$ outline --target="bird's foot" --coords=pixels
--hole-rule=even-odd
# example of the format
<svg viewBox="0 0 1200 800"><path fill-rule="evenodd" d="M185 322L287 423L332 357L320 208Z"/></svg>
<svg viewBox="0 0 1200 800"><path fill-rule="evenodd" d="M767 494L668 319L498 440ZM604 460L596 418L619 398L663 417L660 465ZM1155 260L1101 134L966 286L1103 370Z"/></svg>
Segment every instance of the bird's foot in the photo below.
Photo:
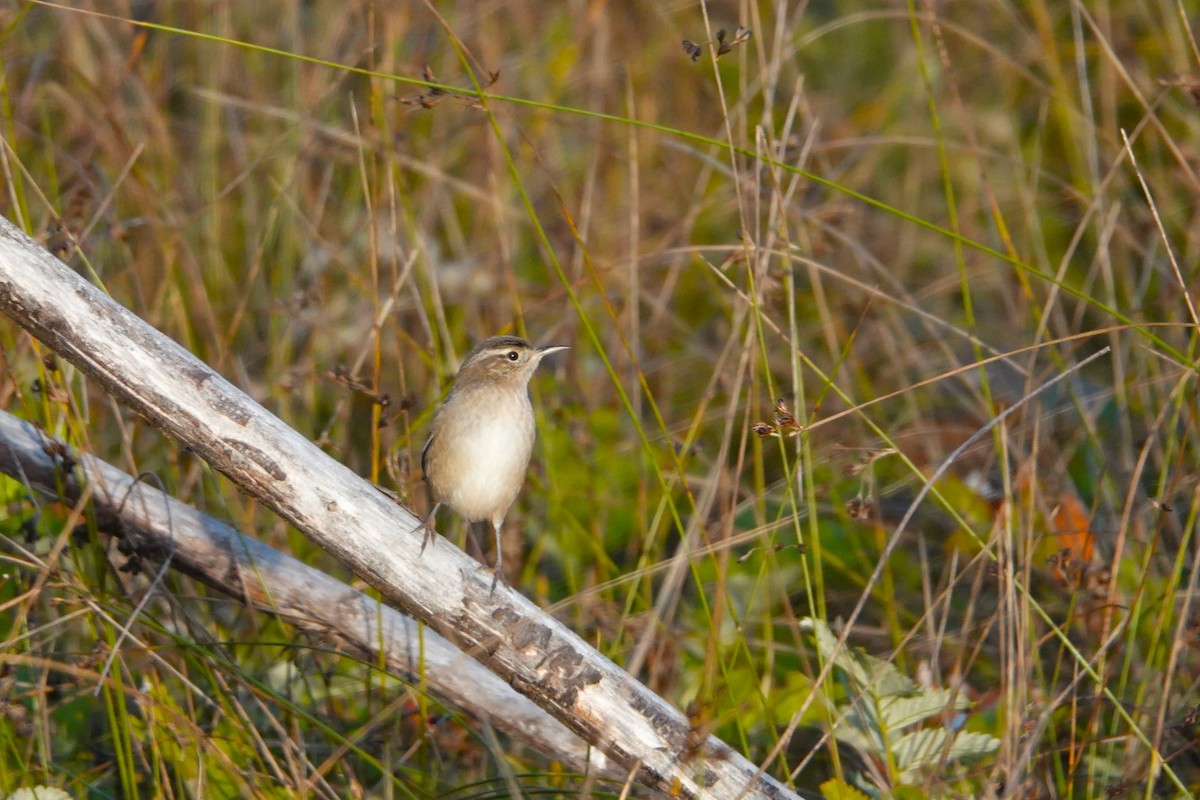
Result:
<svg viewBox="0 0 1200 800"><path fill-rule="evenodd" d="M424 520L421 526L423 530L423 539L421 549L419 555L423 555L425 549L434 539L437 533L435 527L436 512L440 506L440 503L434 506Z"/></svg>

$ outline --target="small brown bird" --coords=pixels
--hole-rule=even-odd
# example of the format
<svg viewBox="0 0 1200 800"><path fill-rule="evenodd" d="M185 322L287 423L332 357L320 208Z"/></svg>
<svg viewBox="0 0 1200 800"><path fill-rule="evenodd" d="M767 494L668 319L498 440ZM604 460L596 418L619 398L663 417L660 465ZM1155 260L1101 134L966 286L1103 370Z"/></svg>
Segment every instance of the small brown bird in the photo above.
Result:
<svg viewBox="0 0 1200 800"><path fill-rule="evenodd" d="M425 536L421 552L434 536L435 513L444 503L469 522L490 521L494 527L497 553L493 591L502 574L501 525L524 480L535 437L534 417L528 394L528 382L544 356L569 348L562 346L535 347L522 338L501 335L481 341L464 359L450 392L435 413L430 435L422 451L422 467L434 504L424 522Z"/></svg>

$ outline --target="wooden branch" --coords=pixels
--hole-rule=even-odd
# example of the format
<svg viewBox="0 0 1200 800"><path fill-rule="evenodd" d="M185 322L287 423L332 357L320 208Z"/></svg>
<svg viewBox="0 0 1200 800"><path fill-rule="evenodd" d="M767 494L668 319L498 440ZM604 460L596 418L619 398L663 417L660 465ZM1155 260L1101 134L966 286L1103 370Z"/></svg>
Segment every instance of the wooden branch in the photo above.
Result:
<svg viewBox="0 0 1200 800"><path fill-rule="evenodd" d="M637 768L639 780L657 788L690 796L727 798L791 796L788 791L714 736L699 740L680 713L510 587L500 585L492 595L490 573L441 537L421 555L421 521L270 414L178 345L90 285L7 221L0 217L0 308L52 349L98 381L106 391L195 452L336 557L395 604L453 642L624 768Z"/></svg>
<svg viewBox="0 0 1200 800"><path fill-rule="evenodd" d="M369 663L379 663L381 654L389 672L423 684L444 700L579 771L609 772L605 757L593 750L590 765L588 745L541 709L431 630L419 631L418 623L326 574L241 533L92 456L75 451L22 420L0 410L0 471L42 494L70 504L79 501L86 488L103 531L122 540L124 552L149 561L164 563L252 607L278 616L299 629Z"/></svg>

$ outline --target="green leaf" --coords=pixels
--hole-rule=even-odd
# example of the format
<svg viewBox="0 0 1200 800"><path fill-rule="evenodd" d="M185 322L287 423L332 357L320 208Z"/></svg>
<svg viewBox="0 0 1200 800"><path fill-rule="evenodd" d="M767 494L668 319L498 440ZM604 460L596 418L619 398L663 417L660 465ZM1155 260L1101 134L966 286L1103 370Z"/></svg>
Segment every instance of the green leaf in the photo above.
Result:
<svg viewBox="0 0 1200 800"><path fill-rule="evenodd" d="M832 661L840 668L847 673L853 686L858 690L869 681L869 677L853 658L846 647L836 652L837 637L833 633L827 623L821 620L812 618L805 618L801 623L801 629L811 631L814 636L818 651L823 661Z"/></svg>
<svg viewBox="0 0 1200 800"><path fill-rule="evenodd" d="M902 674L890 663L863 653L844 650L835 653L837 638L826 623L809 618L801 622L804 628L812 633L822 656L840 668L851 688L848 707L839 703L844 715L835 723L834 733L839 740L854 746L863 752L879 756L890 752L899 778L897 785L922 768L991 755L999 748L999 740L987 734L964 732L956 736L942 727L929 727L905 733L905 730L950 711L962 711L970 706L966 694L946 689L926 689Z"/></svg>
<svg viewBox="0 0 1200 800"><path fill-rule="evenodd" d="M950 758L959 761L968 761L985 757L994 754L1000 747L1000 739L989 734L977 732L963 732L956 737L950 749Z"/></svg>
<svg viewBox="0 0 1200 800"><path fill-rule="evenodd" d="M887 698L913 695L922 692L922 687L901 673L890 663L863 653L855 653L856 657L868 672L870 676L869 683L862 688L877 697Z"/></svg>
<svg viewBox="0 0 1200 800"><path fill-rule="evenodd" d="M815 637L818 650L824 660L832 660L834 664L846 673L855 691L867 692L876 697L885 697L914 694L921 691L921 687L896 669L892 664L876 657L845 647L835 653L837 638L825 621L807 618L802 621L802 629L810 630Z"/></svg>
<svg viewBox="0 0 1200 800"><path fill-rule="evenodd" d="M932 728L919 730L905 735L896 740L892 749L897 768L902 772L943 762L943 751L948 735L944 728Z"/></svg>
<svg viewBox="0 0 1200 800"><path fill-rule="evenodd" d="M897 731L949 710L964 710L969 704L964 692L956 692L946 689L924 690L912 697L885 697L881 699L879 711L883 727L890 731Z"/></svg>
<svg viewBox="0 0 1200 800"><path fill-rule="evenodd" d="M899 738L892 749L897 767L903 774L930 766L939 766L954 761L965 761L990 755L999 748L1000 740L985 733L965 732L955 737L947 750L946 743L950 735L944 728L918 730Z"/></svg>
<svg viewBox="0 0 1200 800"><path fill-rule="evenodd" d="M19 789L7 796L6 800L72 800L71 795L64 791L57 788L39 785L32 787Z"/></svg>
<svg viewBox="0 0 1200 800"><path fill-rule="evenodd" d="M848 743L865 752L880 755L886 753L886 748L881 727L873 704L860 697L855 703L835 725L834 731L837 738Z"/></svg>
<svg viewBox="0 0 1200 800"><path fill-rule="evenodd" d="M819 787L824 800L872 800L869 796L842 780L834 778L824 782Z"/></svg>

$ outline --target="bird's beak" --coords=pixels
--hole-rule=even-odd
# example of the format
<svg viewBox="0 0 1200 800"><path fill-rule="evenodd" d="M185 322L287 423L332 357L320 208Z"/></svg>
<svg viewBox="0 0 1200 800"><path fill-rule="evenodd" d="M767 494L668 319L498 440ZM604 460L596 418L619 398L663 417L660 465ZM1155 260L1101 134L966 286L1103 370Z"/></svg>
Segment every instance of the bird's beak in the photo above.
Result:
<svg viewBox="0 0 1200 800"><path fill-rule="evenodd" d="M557 345L547 345L549 346L538 347L538 353L539 359L552 353L569 349L569 346Z"/></svg>

